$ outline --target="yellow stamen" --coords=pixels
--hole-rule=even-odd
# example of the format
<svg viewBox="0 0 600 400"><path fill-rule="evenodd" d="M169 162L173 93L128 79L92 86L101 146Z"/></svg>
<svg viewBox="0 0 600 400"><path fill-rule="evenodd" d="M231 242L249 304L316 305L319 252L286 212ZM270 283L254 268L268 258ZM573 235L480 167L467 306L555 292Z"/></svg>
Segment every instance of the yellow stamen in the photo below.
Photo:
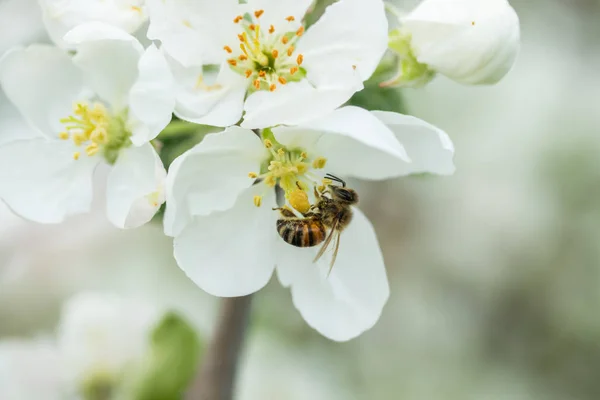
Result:
<svg viewBox="0 0 600 400"><path fill-rule="evenodd" d="M187 27L190 28L192 27L191 22L189 20L185 19L183 21L182 19L182 24Z"/></svg>
<svg viewBox="0 0 600 400"><path fill-rule="evenodd" d="M272 92L275 91L277 87L276 84L272 84L269 86L269 90Z"/></svg>
<svg viewBox="0 0 600 400"><path fill-rule="evenodd" d="M290 46L287 51L287 55L290 56L292 55L295 49L295 47L294 46Z"/></svg>
<svg viewBox="0 0 600 400"><path fill-rule="evenodd" d="M290 74L293 75L298 71L298 67L294 66L295 67L290 68Z"/></svg>
<svg viewBox="0 0 600 400"><path fill-rule="evenodd" d="M260 76L258 77L263 77L263 79L266 75L266 72L264 70L260 70L262 71L259 71L258 75Z"/></svg>
<svg viewBox="0 0 600 400"><path fill-rule="evenodd" d="M279 54L277 49L273 49L272 52L272 56L275 58L277 58Z"/></svg>
<svg viewBox="0 0 600 400"><path fill-rule="evenodd" d="M258 177L258 174L254 172L250 172L249 174L248 172L248 177L252 179L254 179Z"/></svg>
<svg viewBox="0 0 600 400"><path fill-rule="evenodd" d="M249 58L245 55L243 54L239 56L238 55L238 59L241 61L244 61L248 59Z"/></svg>
<svg viewBox="0 0 600 400"><path fill-rule="evenodd" d="M224 50L228 53L232 53L232 51L231 47L230 47L226 45L226 46L223 47Z"/></svg>
<svg viewBox="0 0 600 400"><path fill-rule="evenodd" d="M234 20L232 21L237 24L238 23L243 19L243 16L239 15L237 16L236 16Z"/></svg>
<svg viewBox="0 0 600 400"><path fill-rule="evenodd" d="M285 18L288 22L292 22L295 21L295 17L293 16L289 16Z"/></svg>
<svg viewBox="0 0 600 400"><path fill-rule="evenodd" d="M256 11L255 10L254 14L256 18L260 18L263 14L264 12L265 11L261 9Z"/></svg>
<svg viewBox="0 0 600 400"><path fill-rule="evenodd" d="M69 139L70 136L69 133L65 132L61 132L60 134L59 132L59 138L63 140L65 140Z"/></svg>
<svg viewBox="0 0 600 400"><path fill-rule="evenodd" d="M96 154L99 150L99 148L97 144L96 143L92 143L85 148L85 151L88 156L92 156Z"/></svg>
<svg viewBox="0 0 600 400"><path fill-rule="evenodd" d="M269 139L265 139L267 140L264 140L264 144L267 149L268 149L272 148L273 144Z"/></svg>
<svg viewBox="0 0 600 400"><path fill-rule="evenodd" d="M249 69L245 71L245 75L247 79L248 78L252 75L253 71Z"/></svg>
<svg viewBox="0 0 600 400"><path fill-rule="evenodd" d="M296 60L298 65L301 65L303 62L303 56L304 55L300 54L298 55Z"/></svg>
<svg viewBox="0 0 600 400"><path fill-rule="evenodd" d="M80 152L74 152L73 154L73 158L74 160L78 160L80 157Z"/></svg>
<svg viewBox="0 0 600 400"><path fill-rule="evenodd" d="M298 37L303 35L305 29L302 25L296 32L296 36L298 36Z"/></svg>
<svg viewBox="0 0 600 400"><path fill-rule="evenodd" d="M278 79L279 82L283 85L285 85L287 82L285 78L280 76Z"/></svg>
<svg viewBox="0 0 600 400"><path fill-rule="evenodd" d="M308 157L307 153L306 152L302 152L300 156L302 160L303 159L307 159Z"/></svg>
<svg viewBox="0 0 600 400"><path fill-rule="evenodd" d="M328 160L322 157L319 157L315 159L312 164L313 168L317 169L321 169L325 167L327 161Z"/></svg>
<svg viewBox="0 0 600 400"><path fill-rule="evenodd" d="M275 29L273 25L270 25L269 31L267 31L271 34L273 34L275 31Z"/></svg>
<svg viewBox="0 0 600 400"><path fill-rule="evenodd" d="M237 61L234 59L228 59L227 61L230 65L235 66L237 65Z"/></svg>
<svg viewBox="0 0 600 400"><path fill-rule="evenodd" d="M283 36L281 40L281 41L284 45L288 43L289 40L287 36Z"/></svg>
<svg viewBox="0 0 600 400"><path fill-rule="evenodd" d="M258 91L260 88L260 81L259 79L255 79L253 83L253 85Z"/></svg>
<svg viewBox="0 0 600 400"><path fill-rule="evenodd" d="M254 205L257 207L260 207L262 203L262 197L257 195L253 198Z"/></svg>
<svg viewBox="0 0 600 400"><path fill-rule="evenodd" d="M276 178L271 175L268 175L265 179L265 184L270 187L274 187L276 184L277 183Z"/></svg>

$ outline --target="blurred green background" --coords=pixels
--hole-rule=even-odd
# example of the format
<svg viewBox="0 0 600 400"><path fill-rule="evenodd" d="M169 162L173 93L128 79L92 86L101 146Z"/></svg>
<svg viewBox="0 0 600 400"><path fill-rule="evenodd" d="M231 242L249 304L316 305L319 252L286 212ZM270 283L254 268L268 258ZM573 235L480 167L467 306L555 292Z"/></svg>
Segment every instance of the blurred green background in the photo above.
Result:
<svg viewBox="0 0 600 400"><path fill-rule="evenodd" d="M255 297L251 327L237 387L239 400L336 400L431 400L592 400L600 397L600 122L600 0L512 0L522 26L522 50L515 68L498 86L480 88L462 87L440 76L428 87L388 94L393 108L402 98L404 110L446 130L455 143L457 173L451 177L414 177L383 183L352 182L361 195L361 207L373 222L382 246L390 280L391 297L377 326L357 339L341 344L329 341L310 329L293 306L289 293L274 280ZM217 302L188 281L171 257L171 242L156 224L133 231L117 231L105 223L100 202L94 215L74 218L59 226L42 226L21 221L2 208L0 220L0 339L30 336L54 330L62 302L76 292L89 289L134 295L179 311L203 334L209 333L217 312ZM44 38L34 0L0 0L0 53L12 45ZM0 101L0 142L27 130L3 97ZM408 7L417 2L395 2ZM367 97L362 102L382 101Z"/></svg>

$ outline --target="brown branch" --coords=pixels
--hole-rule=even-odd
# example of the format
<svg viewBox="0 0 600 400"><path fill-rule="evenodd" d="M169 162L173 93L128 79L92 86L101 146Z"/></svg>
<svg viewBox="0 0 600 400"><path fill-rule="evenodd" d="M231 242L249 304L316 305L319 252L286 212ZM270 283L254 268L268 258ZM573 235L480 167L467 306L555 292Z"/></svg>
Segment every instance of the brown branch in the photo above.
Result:
<svg viewBox="0 0 600 400"><path fill-rule="evenodd" d="M199 374L186 397L187 400L233 400L235 377L249 318L252 295L242 297L226 298L222 300L219 319L212 339L207 348Z"/></svg>

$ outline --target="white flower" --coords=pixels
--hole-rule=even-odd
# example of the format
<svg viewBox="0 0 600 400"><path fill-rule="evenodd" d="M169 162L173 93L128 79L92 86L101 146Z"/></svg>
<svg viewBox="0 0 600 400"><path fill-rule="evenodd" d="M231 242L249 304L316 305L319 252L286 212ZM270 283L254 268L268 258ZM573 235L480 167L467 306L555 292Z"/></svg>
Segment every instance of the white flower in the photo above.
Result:
<svg viewBox="0 0 600 400"><path fill-rule="evenodd" d="M79 25L90 22L102 22L116 27L133 34L147 19L144 0L38 0L43 14L43 20L50 37L58 46L68 48L72 46L63 40L64 35L69 31Z"/></svg>
<svg viewBox="0 0 600 400"><path fill-rule="evenodd" d="M285 243L278 235L276 224L279 215L274 187L278 184L293 208L306 210L315 201L312 189L321 185L324 171L343 177L380 180L418 172L449 174L454 171L452 143L444 132L413 117L382 111L371 112L355 107L343 107L324 117L299 126L274 128L263 132L262 139L252 131L238 127L231 127L220 133L206 136L202 142L175 160L167 178L167 208L164 221L166 234L175 237L174 254L179 265L194 282L209 293L220 296L240 296L257 291L268 282L276 265L280 282L291 289L294 303L309 324L324 335L335 340L348 340L373 326L378 319L389 292L382 255L372 225L360 211L354 208L354 219L341 235L341 242L335 266L328 277L330 254L313 265L313 260L319 247L297 248Z"/></svg>
<svg viewBox="0 0 600 400"><path fill-rule="evenodd" d="M172 76L160 51L152 45L145 51L135 38L116 28L98 23L92 23L74 28L65 39L77 46L77 53L72 59L57 48L39 45L11 51L2 60L0 67L0 82L8 98L40 133L38 138L11 142L0 146L0 197L16 213L28 219L44 223L58 223L70 215L89 211L92 195L92 177L95 167L100 164L112 165L107 184L107 211L110 222L119 227L136 227L148 221L164 201L163 184L166 172L150 142L169 122L174 104ZM86 89L86 82L94 91Z"/></svg>
<svg viewBox="0 0 600 400"><path fill-rule="evenodd" d="M410 85L425 83L436 71L462 84L494 84L501 80L509 71L515 62L520 45L520 33L518 16L507 0L424 0L409 14L401 19L401 28L390 35L390 48L398 53L401 59L399 75L383 85L399 84Z"/></svg>
<svg viewBox="0 0 600 400"><path fill-rule="evenodd" d="M160 310L144 302L103 293L84 292L73 297L64 305L57 333L57 347L62 361L64 380L71 383L72 388L91 387L117 387L126 372L138 368L149 348L151 333L161 316Z"/></svg>
<svg viewBox="0 0 600 400"><path fill-rule="evenodd" d="M245 111L242 127L259 128L283 124L297 124L327 114L348 100L355 91L362 89L362 82L371 76L387 47L387 23L382 0L342 0L330 6L318 22L305 31L301 21L313 0L252 0L240 5L237 0L203 0L191 1L169 0L153 0L148 2L150 18L148 38L160 40L164 49L171 57L172 67L179 86L176 114L183 119L203 124L229 126L239 121ZM203 66L216 64L222 65L219 75L208 73Z"/></svg>

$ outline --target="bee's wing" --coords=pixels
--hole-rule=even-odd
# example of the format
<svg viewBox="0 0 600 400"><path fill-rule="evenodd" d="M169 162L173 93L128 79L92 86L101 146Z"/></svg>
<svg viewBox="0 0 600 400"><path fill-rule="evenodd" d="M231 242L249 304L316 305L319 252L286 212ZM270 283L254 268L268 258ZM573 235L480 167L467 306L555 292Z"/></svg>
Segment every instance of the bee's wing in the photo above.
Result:
<svg viewBox="0 0 600 400"><path fill-rule="evenodd" d="M332 239L337 230L339 220L335 220L335 221L328 235L318 253L313 261L313 263L317 262L323 255L331 242Z"/></svg>

